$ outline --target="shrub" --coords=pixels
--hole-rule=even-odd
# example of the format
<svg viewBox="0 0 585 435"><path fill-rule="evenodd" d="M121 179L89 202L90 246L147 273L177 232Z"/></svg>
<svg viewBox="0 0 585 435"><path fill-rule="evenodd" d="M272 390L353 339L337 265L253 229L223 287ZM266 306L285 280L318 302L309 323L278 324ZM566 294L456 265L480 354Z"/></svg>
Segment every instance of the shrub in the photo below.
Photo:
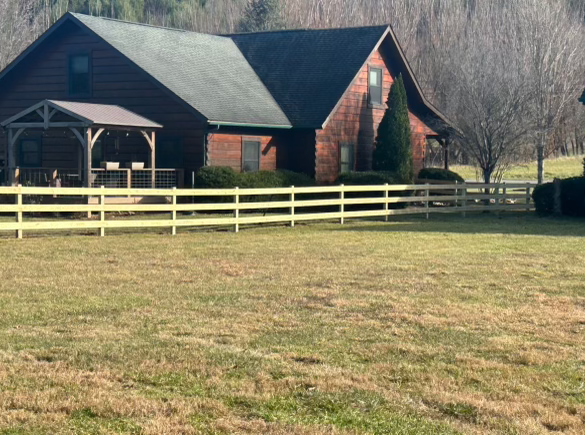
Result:
<svg viewBox="0 0 585 435"><path fill-rule="evenodd" d="M200 188L213 188L217 189L224 188L231 188L238 185L239 174L229 167L220 167L208 166L200 169L195 176L195 187Z"/></svg>
<svg viewBox="0 0 585 435"><path fill-rule="evenodd" d="M465 181L461 176L454 172L449 170L438 168L425 168L420 171L418 175L418 179L425 180L433 180L448 181L464 183Z"/></svg>
<svg viewBox="0 0 585 435"><path fill-rule="evenodd" d="M396 175L390 172L372 171L367 172L350 172L344 173L339 176L338 183L348 185L382 185L387 183L390 184L400 184Z"/></svg>
<svg viewBox="0 0 585 435"><path fill-rule="evenodd" d="M555 188L553 183L547 183L539 185L535 188L532 195L537 213L542 214L552 214L554 211L554 198Z"/></svg>
<svg viewBox="0 0 585 435"><path fill-rule="evenodd" d="M296 186L313 186L316 184L314 179L306 174L298 173L286 170L239 173L228 167L212 167L201 167L195 178L195 187L200 188L232 188L236 187L245 188L272 188Z"/></svg>
<svg viewBox="0 0 585 435"><path fill-rule="evenodd" d="M281 182L283 187L295 186L296 187L309 187L316 185L315 179L305 174L286 170L278 170L277 173L281 178Z"/></svg>
<svg viewBox="0 0 585 435"><path fill-rule="evenodd" d="M240 173L238 177L238 187L243 188L274 188L281 187L281 177L276 172L272 171L259 171L257 172L248 172Z"/></svg>
<svg viewBox="0 0 585 435"><path fill-rule="evenodd" d="M563 214L568 216L585 217L585 177L576 177L567 179L561 181L561 209Z"/></svg>
<svg viewBox="0 0 585 435"><path fill-rule="evenodd" d="M575 177L562 180L560 184L560 193L561 211L563 215L578 217L585 217L585 177ZM534 188L533 197L535 203L536 211L541 214L550 214L554 212L555 206L555 187L554 183L546 183Z"/></svg>

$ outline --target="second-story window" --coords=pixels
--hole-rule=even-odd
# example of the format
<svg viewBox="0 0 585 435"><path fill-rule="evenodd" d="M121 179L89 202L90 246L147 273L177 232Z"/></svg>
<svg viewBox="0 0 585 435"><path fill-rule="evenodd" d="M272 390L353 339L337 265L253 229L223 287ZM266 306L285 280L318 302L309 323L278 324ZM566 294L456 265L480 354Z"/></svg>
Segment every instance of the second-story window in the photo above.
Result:
<svg viewBox="0 0 585 435"><path fill-rule="evenodd" d="M90 96L91 92L91 73L90 56L88 53L69 55L69 96Z"/></svg>
<svg viewBox="0 0 585 435"><path fill-rule="evenodd" d="M368 88L369 94L369 100L370 104L377 105L383 105L383 85L382 81L383 77L381 68L369 68L369 78L368 82L369 84Z"/></svg>

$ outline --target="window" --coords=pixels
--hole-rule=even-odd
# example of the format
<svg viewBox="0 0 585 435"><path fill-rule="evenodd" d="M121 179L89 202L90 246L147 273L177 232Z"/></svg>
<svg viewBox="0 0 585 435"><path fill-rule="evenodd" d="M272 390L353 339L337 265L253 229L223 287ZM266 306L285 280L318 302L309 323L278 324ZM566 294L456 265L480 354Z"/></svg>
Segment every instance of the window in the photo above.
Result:
<svg viewBox="0 0 585 435"><path fill-rule="evenodd" d="M355 155L354 144L350 143L340 143L340 173L344 173L352 171L355 169Z"/></svg>
<svg viewBox="0 0 585 435"><path fill-rule="evenodd" d="M261 142L254 140L243 140L242 161L242 170L245 172L255 172L260 170L261 152Z"/></svg>
<svg viewBox="0 0 585 435"><path fill-rule="evenodd" d="M368 89L369 95L369 100L370 104L379 105L383 105L383 76L381 68L369 68L369 85Z"/></svg>
<svg viewBox="0 0 585 435"><path fill-rule="evenodd" d="M69 56L69 96L89 96L91 93L91 73L90 56L86 52L85 54L77 54Z"/></svg>
<svg viewBox="0 0 585 435"><path fill-rule="evenodd" d="M36 139L23 139L20 143L20 156L19 165L22 167L40 167L42 158L41 153L41 145L40 140Z"/></svg>

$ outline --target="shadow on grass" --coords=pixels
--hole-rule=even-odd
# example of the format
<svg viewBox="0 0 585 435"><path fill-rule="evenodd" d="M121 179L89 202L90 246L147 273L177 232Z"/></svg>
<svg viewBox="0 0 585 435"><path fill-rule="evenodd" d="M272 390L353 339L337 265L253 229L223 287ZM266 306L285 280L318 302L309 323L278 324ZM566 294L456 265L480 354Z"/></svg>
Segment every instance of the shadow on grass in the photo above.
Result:
<svg viewBox="0 0 585 435"><path fill-rule="evenodd" d="M377 225L354 225L340 226L334 230L338 231L361 232L404 232L437 233L484 234L553 236L580 237L585 237L585 219L558 217L544 217L533 214L527 214L523 213L498 215L494 213L469 215L465 217L458 215L431 215L428 220L424 216L400 217L391 217L388 223L382 222Z"/></svg>

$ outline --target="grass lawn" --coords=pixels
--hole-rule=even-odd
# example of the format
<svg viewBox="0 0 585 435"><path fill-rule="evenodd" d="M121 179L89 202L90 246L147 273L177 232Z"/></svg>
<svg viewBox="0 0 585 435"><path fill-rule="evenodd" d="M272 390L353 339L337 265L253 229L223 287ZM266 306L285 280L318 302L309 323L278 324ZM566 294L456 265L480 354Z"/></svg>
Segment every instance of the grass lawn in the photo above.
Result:
<svg viewBox="0 0 585 435"><path fill-rule="evenodd" d="M583 175L583 156L571 157L545 160L545 180L552 180L555 178L566 178ZM537 181L537 163L533 162L525 165L519 165L511 168L504 174L504 179L509 180ZM450 168L467 180L481 180L481 173L471 166L459 166L455 165Z"/></svg>
<svg viewBox="0 0 585 435"><path fill-rule="evenodd" d="M500 220L494 216L414 218L385 223L320 224L287 228L248 229L238 234L217 232L184 233L174 238L157 234L0 240L0 430L0 434L57 433L86 434L212 434L245 433L292 434L542 434L557 432L583 435L585 419L585 226L582 221L504 215Z"/></svg>

